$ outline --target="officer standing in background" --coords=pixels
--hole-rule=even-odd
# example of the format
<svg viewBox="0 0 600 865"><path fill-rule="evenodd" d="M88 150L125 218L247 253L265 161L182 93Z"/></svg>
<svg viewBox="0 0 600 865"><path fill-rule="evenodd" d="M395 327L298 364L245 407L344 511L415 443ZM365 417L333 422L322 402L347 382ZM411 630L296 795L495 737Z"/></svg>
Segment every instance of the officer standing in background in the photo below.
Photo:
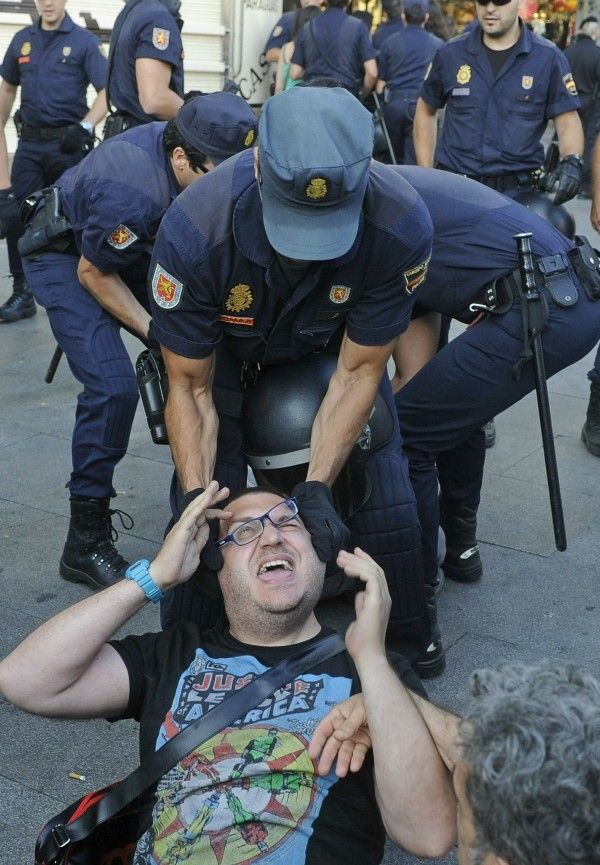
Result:
<svg viewBox="0 0 600 865"><path fill-rule="evenodd" d="M83 582L93 588L103 588L122 576L128 565L115 549L111 536L110 498L115 495L113 480L115 466L125 454L138 399L137 381L120 333L121 324L145 342L151 341L146 284L150 252L163 214L180 191L212 169L214 165L254 142L257 119L242 98L224 92L199 96L185 104L172 121L145 124L99 146L80 165L62 175L57 184L58 208L70 225L52 245L30 250L31 257L24 260L27 278L37 301L46 308L54 336L67 357L73 375L84 387L78 398L72 445L72 474L69 482L71 522L60 564L60 576L74 582ZM53 232L52 199L34 215L20 245L32 245L38 228Z"/></svg>
<svg viewBox="0 0 600 865"><path fill-rule="evenodd" d="M600 46L596 43L600 36L600 24L595 16L589 16L581 22L580 28L572 43L564 52L572 71L581 103L579 114L583 126L585 141L583 160L583 181L579 197L591 198L591 157L600 122Z"/></svg>
<svg viewBox="0 0 600 865"><path fill-rule="evenodd" d="M595 456L600 458L600 345L599 344L592 369L587 373L590 381L590 396L586 416L586 420L582 429L581 438L588 452ZM596 140L592 155L592 203L590 215L590 220L595 231L600 233L600 135Z"/></svg>
<svg viewBox="0 0 600 865"><path fill-rule="evenodd" d="M183 47L180 33L183 22L179 14L181 0L128 0L115 20L110 42L107 87L108 105L116 110L107 120L104 138L108 138L131 127L157 120L167 120L173 118L183 103L184 92L183 73Z"/></svg>
<svg viewBox="0 0 600 865"><path fill-rule="evenodd" d="M438 455L453 451L490 419L535 389L533 363L525 358L522 312L517 290L519 280L515 233L530 232L536 274L549 314L541 333L547 378L585 356L600 339L600 276L597 257L590 248L578 247L544 219L519 204L468 179L443 172L403 166L390 168L414 186L430 211L434 232L433 248L427 280L417 294L418 313L438 313L472 323L478 314L486 316L451 341L397 392L395 398L405 451L409 459L411 481L416 495L423 534L426 582L434 580L437 572L438 514L438 482L435 463ZM480 447L459 490L460 498L454 501L443 499L442 506L452 514L447 539L451 577L462 582L474 581L481 574L461 568L460 555L476 546L475 532L485 453L483 435L479 436ZM400 337L394 355L400 370L424 344L424 335L412 326ZM428 340L436 350L437 332Z"/></svg>
<svg viewBox="0 0 600 865"><path fill-rule="evenodd" d="M532 188L533 175L542 166L544 155L541 139L549 119L554 120L561 159L556 173L557 189L553 203L560 204L574 197L581 187L583 132L577 112L580 106L576 88L567 60L555 45L530 31L518 18L519 0L477 0L476 9L480 26L444 45L437 53L418 100L414 125L414 139L418 165L434 166L468 176L512 197ZM443 128L437 148L437 112L446 106Z"/></svg>
<svg viewBox="0 0 600 865"><path fill-rule="evenodd" d="M94 144L94 127L106 114L105 90L106 62L99 40L85 29L75 24L65 11L66 0L36 0L39 16L38 22L18 31L10 42L0 70L0 217L6 213L5 231L13 286L13 294L0 308L0 322L12 322L35 315L36 306L25 280L16 244L23 230L18 217L18 205L32 192L52 183L68 168L78 163ZM19 86L21 86L20 127L19 139L10 174L5 130ZM91 82L98 94L89 110L86 102L87 88Z"/></svg>
<svg viewBox="0 0 600 865"><path fill-rule="evenodd" d="M445 42L424 29L428 19L428 0L406 0L402 17L405 27L385 40L378 57L379 79L377 83L377 92L384 95L384 117L397 161L406 164L416 164L412 130L416 103L426 72L435 54Z"/></svg>
<svg viewBox="0 0 600 865"><path fill-rule="evenodd" d="M268 62L273 63L278 63L280 52L284 44L293 40L294 26L297 9L313 5L319 7L321 6L321 0L299 0L297 7L283 14L274 27L267 41L265 48L265 57Z"/></svg>
<svg viewBox="0 0 600 865"><path fill-rule="evenodd" d="M333 506L330 489L369 419L378 390L389 406L392 392L385 368L397 335L407 326L415 292L426 276L431 237L429 215L415 191L396 174L372 175L373 119L366 109L343 88L294 87L273 97L263 105L254 165L249 154L242 154L181 195L164 216L156 241L151 269L151 300L154 332L161 345L169 377L169 392L165 416L179 485L170 498L174 518L214 478L235 492L246 484L241 423L241 379L251 382L263 366L294 360L325 350L337 357L336 367L313 424L307 480L292 490L322 561L330 561L350 537ZM425 605L418 520L400 444L374 465L372 498L352 539L385 566L393 600L388 639L425 673L443 669L442 643L432 641ZM187 617L209 626L212 605L205 574L201 575L194 595L183 588L171 593L169 614L163 625ZM219 562L204 563L215 572Z"/></svg>
<svg viewBox="0 0 600 865"><path fill-rule="evenodd" d="M349 0L329 0L327 9L321 16L308 22L296 37L290 73L292 79L303 79L308 83L317 78L332 78L356 95L366 96L371 92L377 79L376 52L371 43L368 31L362 22L347 13Z"/></svg>
<svg viewBox="0 0 600 865"><path fill-rule="evenodd" d="M387 20L380 24L372 36L372 43L375 49L380 51L383 44L388 38L404 29L404 22L402 16L402 5L400 0L382 0L382 9L386 14Z"/></svg>

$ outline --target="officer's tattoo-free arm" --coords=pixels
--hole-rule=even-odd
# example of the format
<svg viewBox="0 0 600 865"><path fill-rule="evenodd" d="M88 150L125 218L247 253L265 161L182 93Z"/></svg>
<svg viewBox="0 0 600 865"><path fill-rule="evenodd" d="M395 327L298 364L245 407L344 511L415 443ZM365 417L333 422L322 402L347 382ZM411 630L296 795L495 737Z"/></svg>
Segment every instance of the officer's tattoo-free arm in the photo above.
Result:
<svg viewBox="0 0 600 865"><path fill-rule="evenodd" d="M103 87L97 94L88 112L82 119L83 120L90 123L95 127L106 115L108 111L106 99L106 91Z"/></svg>
<svg viewBox="0 0 600 865"><path fill-rule="evenodd" d="M174 117L183 103L183 99L170 89L171 67L168 63L151 58L137 58L135 64L136 80L140 104L145 113L152 115L160 120L168 120Z"/></svg>
<svg viewBox="0 0 600 865"><path fill-rule="evenodd" d="M7 145L5 131L5 127L13 107L17 93L18 87L3 80L0 83L0 189L6 189L11 186Z"/></svg>
<svg viewBox="0 0 600 865"><path fill-rule="evenodd" d="M581 157L584 149L584 135L582 125L577 111L574 110L557 115L553 119L557 133L559 152L562 159L570 155L577 154Z"/></svg>
<svg viewBox="0 0 600 865"><path fill-rule="evenodd" d="M132 331L138 334L142 339L146 338L151 318L149 314L134 296L117 272L103 273L82 255L79 262L77 274L80 282L99 304Z"/></svg>
<svg viewBox="0 0 600 865"><path fill-rule="evenodd" d="M353 342L345 333L340 351L337 368L331 380L312 427L310 461L306 480L321 481L329 486L333 483L358 438L370 415L380 382L386 370L386 365L395 343L391 342L383 346L363 346Z"/></svg>
<svg viewBox="0 0 600 865"><path fill-rule="evenodd" d="M180 356L163 347L162 351L169 379L169 390L165 413L166 424L174 462L180 484L185 493L200 487L206 488L212 479L216 457L216 446L218 430L218 419L212 396L212 386L215 362L214 355L203 359L191 359Z"/></svg>
<svg viewBox="0 0 600 865"><path fill-rule="evenodd" d="M413 137L417 162L418 165L424 167L433 167L437 140L437 109L431 107L419 96L416 108L413 129Z"/></svg>

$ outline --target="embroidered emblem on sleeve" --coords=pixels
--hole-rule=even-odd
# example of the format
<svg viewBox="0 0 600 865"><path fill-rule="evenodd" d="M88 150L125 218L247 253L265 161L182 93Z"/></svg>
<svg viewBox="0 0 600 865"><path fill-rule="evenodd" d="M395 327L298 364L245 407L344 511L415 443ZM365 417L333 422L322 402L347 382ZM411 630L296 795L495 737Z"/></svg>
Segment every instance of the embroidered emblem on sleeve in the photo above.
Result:
<svg viewBox="0 0 600 865"><path fill-rule="evenodd" d="M470 66L466 64L460 66L457 72L456 79L459 84L463 85L469 83L471 79L472 72Z"/></svg>
<svg viewBox="0 0 600 865"><path fill-rule="evenodd" d="M577 96L578 92L576 86L572 73L566 73L562 79L566 89L571 96Z"/></svg>
<svg viewBox="0 0 600 865"><path fill-rule="evenodd" d="M166 50L168 47L170 39L170 31L162 28L153 28L152 35L152 45L159 50Z"/></svg>
<svg viewBox="0 0 600 865"><path fill-rule="evenodd" d="M280 25L276 25L273 30L272 33L272 37L277 37L281 35L283 31L283 29Z"/></svg>
<svg viewBox="0 0 600 865"><path fill-rule="evenodd" d="M138 238L137 234L136 234L124 224L119 224L107 238L107 243L112 247L118 250L122 250L128 247L135 242Z"/></svg>
<svg viewBox="0 0 600 865"><path fill-rule="evenodd" d="M228 312L237 313L247 310L251 305L253 301L253 295L249 285L245 284L237 284L230 289L225 303L225 307Z"/></svg>
<svg viewBox="0 0 600 865"><path fill-rule="evenodd" d="M350 295L351 291L350 287L339 285L332 285L329 292L329 300L336 304L342 304L346 302Z"/></svg>
<svg viewBox="0 0 600 865"><path fill-rule="evenodd" d="M427 274L429 262L429 258L421 263L403 272L406 293L410 295L425 281Z"/></svg>
<svg viewBox="0 0 600 865"><path fill-rule="evenodd" d="M183 288L183 284L157 263L154 272L152 279L152 293L155 301L162 309L170 309L176 307L179 303L181 299Z"/></svg>

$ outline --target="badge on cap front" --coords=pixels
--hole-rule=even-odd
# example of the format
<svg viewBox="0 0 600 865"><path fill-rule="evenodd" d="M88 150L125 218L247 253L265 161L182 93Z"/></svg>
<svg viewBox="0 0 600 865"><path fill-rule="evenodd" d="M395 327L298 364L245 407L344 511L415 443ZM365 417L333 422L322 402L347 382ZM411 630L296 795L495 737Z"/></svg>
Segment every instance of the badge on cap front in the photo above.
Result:
<svg viewBox="0 0 600 865"><path fill-rule="evenodd" d="M306 197L311 200L323 200L327 195L328 191L326 179L322 177L313 177L310 181L305 190Z"/></svg>
<svg viewBox="0 0 600 865"><path fill-rule="evenodd" d="M138 235L125 225L120 223L107 238L107 243L112 247L118 250L122 250L128 247L138 239Z"/></svg>
<svg viewBox="0 0 600 865"><path fill-rule="evenodd" d="M162 28L153 28L152 35L152 45L159 50L166 50L169 44L170 38L170 31Z"/></svg>
<svg viewBox="0 0 600 865"><path fill-rule="evenodd" d="M183 288L183 283L177 279L157 263L154 272L152 279L152 291L155 302L163 309L171 309L177 306L181 299Z"/></svg>

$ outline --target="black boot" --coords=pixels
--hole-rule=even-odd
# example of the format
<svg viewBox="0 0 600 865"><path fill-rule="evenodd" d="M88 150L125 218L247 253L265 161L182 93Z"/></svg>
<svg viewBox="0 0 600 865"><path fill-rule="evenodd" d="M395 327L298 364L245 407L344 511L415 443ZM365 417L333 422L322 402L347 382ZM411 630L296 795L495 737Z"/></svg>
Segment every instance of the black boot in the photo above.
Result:
<svg viewBox="0 0 600 865"><path fill-rule="evenodd" d="M133 522L129 516L118 510L109 510L109 498L99 499L90 498L83 500L71 500L71 519L67 538L60 563L60 575L65 579L72 582L82 582L94 589L101 589L113 584L123 577L129 565L117 551L113 542L118 536L111 523L111 514L118 514L124 527L133 528ZM132 524L126 526L123 516L127 516Z"/></svg>
<svg viewBox="0 0 600 865"><path fill-rule="evenodd" d="M591 385L590 398L587 410L586 421L582 429L581 438L587 450L596 457L600 457L600 382L592 381Z"/></svg>
<svg viewBox="0 0 600 865"><path fill-rule="evenodd" d="M477 510L468 506L455 504L449 505L442 500L440 504L440 522L446 537L446 554L442 567L446 578L459 582L466 583L476 582L483 576L483 570L476 538L477 516Z"/></svg>
<svg viewBox="0 0 600 865"><path fill-rule="evenodd" d="M432 585L425 585L425 591L427 608L431 627L431 642L426 651L419 659L412 664L414 671L422 678L432 678L438 676L446 669L446 659L437 618L436 587Z"/></svg>
<svg viewBox="0 0 600 865"><path fill-rule="evenodd" d="M32 294L22 274L13 277L13 292L9 299L0 307L0 322L5 322L7 323L34 316L37 311L36 305Z"/></svg>

